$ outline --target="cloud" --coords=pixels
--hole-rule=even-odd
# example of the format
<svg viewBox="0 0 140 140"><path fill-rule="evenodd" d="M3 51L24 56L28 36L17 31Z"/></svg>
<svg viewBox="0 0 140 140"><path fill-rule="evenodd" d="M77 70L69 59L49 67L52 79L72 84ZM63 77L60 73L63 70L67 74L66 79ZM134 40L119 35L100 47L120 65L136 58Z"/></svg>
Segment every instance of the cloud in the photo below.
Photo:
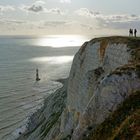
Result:
<svg viewBox="0 0 140 140"><path fill-rule="evenodd" d="M81 16L92 17L92 18L95 17L99 16L101 14L99 12L93 11L86 8L81 8L75 11L76 14Z"/></svg>
<svg viewBox="0 0 140 140"><path fill-rule="evenodd" d="M71 3L71 0L60 0L60 3Z"/></svg>
<svg viewBox="0 0 140 140"><path fill-rule="evenodd" d="M81 23L80 26L89 30L93 30L93 27L91 25L87 24L85 24Z"/></svg>
<svg viewBox="0 0 140 140"><path fill-rule="evenodd" d="M32 4L34 5L28 6L24 5L19 8L22 10L28 12L32 12L37 13L45 11L44 10L43 6L39 5Z"/></svg>
<svg viewBox="0 0 140 140"><path fill-rule="evenodd" d="M108 16L104 15L103 15L98 18L100 18L106 22L113 22L116 23L114 22L118 23L127 22L131 22L135 21L140 20L140 16L134 15L123 15L119 14L121 15L106 15Z"/></svg>
<svg viewBox="0 0 140 140"><path fill-rule="evenodd" d="M33 4L29 5L23 5L19 8L24 11L29 12L37 13L46 11L46 7L45 9L44 6L45 2L41 0L37 0L39 1L35 1Z"/></svg>
<svg viewBox="0 0 140 140"><path fill-rule="evenodd" d="M27 28L25 26L29 23L26 21L13 19L1 18L0 21L0 27L1 31L14 31L18 29L18 30L22 28L23 29Z"/></svg>
<svg viewBox="0 0 140 140"><path fill-rule="evenodd" d="M27 12L38 13L42 13L40 12L44 13L53 14L64 15L64 13L61 9L57 8L53 8L49 9L42 7L44 6L38 5L34 5L34 4L30 6L23 6L19 8L22 10Z"/></svg>
<svg viewBox="0 0 140 140"><path fill-rule="evenodd" d="M1 5L0 5L0 12L13 11L16 9L12 6L8 5L5 6Z"/></svg>
<svg viewBox="0 0 140 140"><path fill-rule="evenodd" d="M46 2L41 0L38 0L34 3L36 4L40 4L41 5L46 4Z"/></svg>
<svg viewBox="0 0 140 140"><path fill-rule="evenodd" d="M0 20L1 26L2 24L5 25L14 25L14 26L23 24L27 24L27 21L21 20L11 19L1 18Z"/></svg>
<svg viewBox="0 0 140 140"><path fill-rule="evenodd" d="M49 9L45 12L55 14L63 15L64 13L61 9L57 8L51 8L53 9Z"/></svg>
<svg viewBox="0 0 140 140"><path fill-rule="evenodd" d="M105 15L99 12L90 10L86 8L81 8L77 10L76 9L75 13L80 16L90 17L91 18L95 18L99 20L103 20L105 22L115 22L113 23L117 22L119 23L126 22L131 22L135 21L140 20L140 16L134 15L136 14L128 15L123 14L115 15Z"/></svg>
<svg viewBox="0 0 140 140"><path fill-rule="evenodd" d="M18 8L21 10L27 12L38 13L42 13L55 14L64 15L64 12L59 8L54 8L48 9L44 6L45 2L43 1L37 1L32 4L30 5L23 5L20 7Z"/></svg>
<svg viewBox="0 0 140 140"><path fill-rule="evenodd" d="M105 28L113 28L117 29L130 28L131 26L133 27L140 28L138 25L139 23L140 25L140 17L139 15L131 14L133 15L122 14L106 15L99 12L92 11L86 8L81 8L77 10L76 9L75 13L80 16L87 17L88 17L97 21L99 27L103 28L107 27Z"/></svg>
<svg viewBox="0 0 140 140"><path fill-rule="evenodd" d="M28 11L37 12L39 12L44 11L43 7L39 5L38 6L36 5L32 5L32 6L27 8Z"/></svg>
<svg viewBox="0 0 140 140"><path fill-rule="evenodd" d="M139 28L140 20L140 16L134 15L135 14L131 15L127 15L121 14L123 15L119 14L121 15L102 15L97 18L97 20L99 24L101 27L114 28L118 29L121 28L127 28L134 27Z"/></svg>
<svg viewBox="0 0 140 140"><path fill-rule="evenodd" d="M62 26L66 25L67 21L43 21L39 23L39 28L51 27Z"/></svg>
<svg viewBox="0 0 140 140"><path fill-rule="evenodd" d="M39 21L29 21L21 20L11 19L1 18L0 21L1 26L3 23L3 25L7 25L11 26L11 25L16 27L16 26L20 25L19 26L23 25L24 26L30 26L31 25L36 28L40 28L51 27L62 26L66 25L68 21L62 21L64 20L60 21L55 20L57 21L45 21L47 20Z"/></svg>

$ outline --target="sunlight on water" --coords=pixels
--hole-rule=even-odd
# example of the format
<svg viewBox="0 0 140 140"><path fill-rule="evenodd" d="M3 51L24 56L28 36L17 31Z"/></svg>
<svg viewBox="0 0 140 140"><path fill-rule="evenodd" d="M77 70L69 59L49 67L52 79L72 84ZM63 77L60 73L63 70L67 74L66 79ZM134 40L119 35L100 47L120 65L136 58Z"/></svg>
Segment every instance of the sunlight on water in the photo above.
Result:
<svg viewBox="0 0 140 140"><path fill-rule="evenodd" d="M55 91L62 86L60 83L56 82L56 79L67 78L69 74L72 61L75 54L78 50L81 44L83 44L85 40L87 41L86 37L78 36L68 36L70 35L62 36L63 35L58 36L54 35L55 36L46 36L40 37L25 36L21 37L17 36L11 37L7 36L3 37L0 37L0 97L0 140L5 140L9 137L11 137L11 132L19 131L15 134L15 138L20 130L15 129L27 123L23 121L28 116L42 106L44 102L44 99ZM37 83L35 79L36 77L36 68L40 69L39 70L39 77L42 79Z"/></svg>
<svg viewBox="0 0 140 140"><path fill-rule="evenodd" d="M30 61L35 62L43 62L51 64L61 64L71 62L73 58L73 56L54 56L52 57L39 57L31 59Z"/></svg>
<svg viewBox="0 0 140 140"><path fill-rule="evenodd" d="M48 36L38 39L36 44L39 46L50 46L56 48L64 47L77 46L81 46L87 39L86 37L78 35L50 35L52 36Z"/></svg>

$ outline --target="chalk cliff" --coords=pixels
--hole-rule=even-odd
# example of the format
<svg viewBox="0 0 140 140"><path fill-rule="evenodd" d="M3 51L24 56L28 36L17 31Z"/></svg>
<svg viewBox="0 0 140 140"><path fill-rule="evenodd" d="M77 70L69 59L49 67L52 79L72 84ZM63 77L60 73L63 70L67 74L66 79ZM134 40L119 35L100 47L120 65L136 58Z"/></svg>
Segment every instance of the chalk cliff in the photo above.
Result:
<svg viewBox="0 0 140 140"><path fill-rule="evenodd" d="M65 133L68 137L71 136L75 140L80 139L89 134L85 134L88 127L92 126L92 131L108 117L110 113L117 109L117 106L125 100L132 92L136 90L140 90L140 79L139 75L140 69L139 65L140 59L140 41L139 39L123 37L108 37L102 38L94 39L84 44L76 55L74 59L69 78L67 93L67 104L64 112L63 113L63 117L61 125L61 131Z"/></svg>
<svg viewBox="0 0 140 140"><path fill-rule="evenodd" d="M37 140L66 140L73 139L71 140L101 139L99 135L97 139L96 137L97 130L101 130L102 127L106 128L105 122L114 112L118 110L121 105L130 97L137 94L137 105L131 110L137 110L137 114L139 114L140 106L140 54L140 38L119 37L115 37L109 37L97 38L83 44L83 45L77 53L74 58L68 81L64 83L64 87L58 90L45 101L46 102L45 106L41 110L39 115L30 119L35 121L29 123L28 130L21 135L18 139ZM115 116L112 120L115 120ZM34 124L33 126L30 124Z"/></svg>

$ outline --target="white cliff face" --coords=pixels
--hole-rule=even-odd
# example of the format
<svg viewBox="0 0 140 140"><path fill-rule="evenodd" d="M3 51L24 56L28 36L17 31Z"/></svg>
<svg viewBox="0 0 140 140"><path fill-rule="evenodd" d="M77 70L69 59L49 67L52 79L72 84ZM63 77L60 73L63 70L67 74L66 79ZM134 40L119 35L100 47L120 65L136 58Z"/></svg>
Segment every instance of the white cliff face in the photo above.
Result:
<svg viewBox="0 0 140 140"><path fill-rule="evenodd" d="M101 44L102 43L98 42L93 44L88 43L83 53L82 52L82 48L80 51L75 57L72 67L69 79L68 94L68 103L67 101L68 106L72 109L76 109L77 111L82 112L85 108L88 102L91 97L92 96L88 95L88 79L87 74L89 71L98 69L99 67L103 67L105 73L108 73L116 69L116 68L125 64L128 64L128 62L131 58L128 52L127 53L128 48L127 48L126 44L108 44L108 46L105 51L105 55L102 62L101 58L102 59L101 53L100 55ZM85 98L83 100L83 98L85 94Z"/></svg>
<svg viewBox="0 0 140 140"><path fill-rule="evenodd" d="M61 127L62 127L61 131L63 131L66 133L70 134L77 125L80 117L84 110L86 109L87 105L95 93L98 83L104 76L108 74L114 70L118 67L122 66L129 63L130 60L132 59L131 56L127 43L119 42L120 43L102 39L104 40L95 40L88 42L84 44L76 55L74 59L70 74L69 79L68 85L67 106L64 113L63 114L63 118L62 123ZM67 120L67 123L66 121L64 122L63 120Z"/></svg>

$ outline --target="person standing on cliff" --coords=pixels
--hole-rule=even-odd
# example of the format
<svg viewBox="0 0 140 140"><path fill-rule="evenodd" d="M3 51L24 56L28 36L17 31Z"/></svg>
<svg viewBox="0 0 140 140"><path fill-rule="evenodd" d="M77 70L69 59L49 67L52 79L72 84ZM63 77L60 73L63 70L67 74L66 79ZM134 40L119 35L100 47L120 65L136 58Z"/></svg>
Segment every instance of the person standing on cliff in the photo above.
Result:
<svg viewBox="0 0 140 140"><path fill-rule="evenodd" d="M133 36L133 29L130 28L129 31L129 36Z"/></svg>
<svg viewBox="0 0 140 140"><path fill-rule="evenodd" d="M134 35L136 38L137 31L138 30L134 29Z"/></svg>

